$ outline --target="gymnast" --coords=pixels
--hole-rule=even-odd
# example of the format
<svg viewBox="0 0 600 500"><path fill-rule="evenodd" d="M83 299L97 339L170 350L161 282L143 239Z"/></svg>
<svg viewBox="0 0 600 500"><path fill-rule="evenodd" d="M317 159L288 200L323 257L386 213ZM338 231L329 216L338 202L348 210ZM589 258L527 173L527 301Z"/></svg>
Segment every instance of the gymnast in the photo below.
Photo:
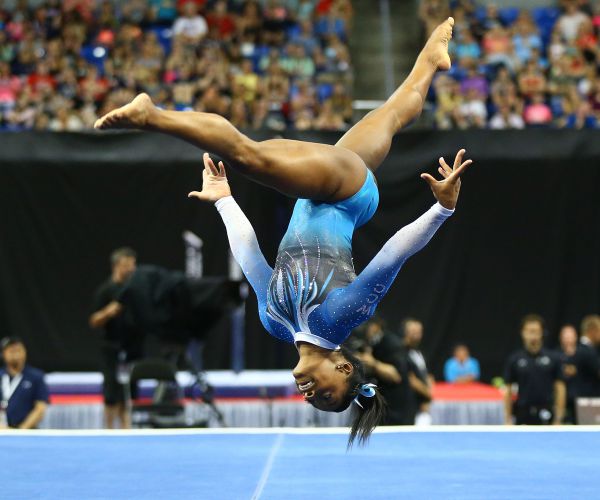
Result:
<svg viewBox="0 0 600 500"><path fill-rule="evenodd" d="M287 231L280 245L274 268L270 267L261 252L252 226L231 195L223 161L216 165L205 152L202 191L192 191L189 196L215 203L225 225L232 252L257 296L261 323L270 334L282 340L295 343L300 359L293 372L298 389L307 401L320 410L341 412L355 402L357 411L352 424L349 447L358 436L359 443L364 444L385 412L385 402L375 385L366 383L361 363L342 344L354 328L370 318L406 260L426 245L440 226L454 212L460 188L460 175L472 160L463 161L465 150L458 151L452 168L440 157L441 182L426 174L420 175L429 185L438 202L416 221L397 232L357 277L354 271L351 253L351 242L354 229L366 223L376 211L379 199L374 172L387 156L394 134L419 115L435 72L450 69L448 43L452 36L453 19L449 18L433 32L406 80L382 106L370 113L348 131L335 146L281 139L255 142L238 131L223 117L206 113L166 111L155 107L147 94L140 94L130 103L107 114L95 123L97 129L132 128L163 132L181 138L205 150L213 152L234 168L255 181L298 199Z"/></svg>

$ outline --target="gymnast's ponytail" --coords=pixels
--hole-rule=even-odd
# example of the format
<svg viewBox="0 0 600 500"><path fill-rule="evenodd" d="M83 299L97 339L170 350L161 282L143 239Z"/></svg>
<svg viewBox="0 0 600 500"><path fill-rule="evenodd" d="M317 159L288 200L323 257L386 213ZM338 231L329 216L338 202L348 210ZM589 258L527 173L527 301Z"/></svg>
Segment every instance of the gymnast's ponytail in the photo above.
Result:
<svg viewBox="0 0 600 500"><path fill-rule="evenodd" d="M385 415L387 406L384 398L374 384L369 384L365 379L363 366L360 360L353 355L346 347L342 346L341 353L347 361L353 365L354 369L351 377L348 382L348 393L343 405L339 411L345 410L348 406L353 405L351 430L348 442L348 449L352 448L355 439L358 438L359 447L366 444L373 430L383 419Z"/></svg>

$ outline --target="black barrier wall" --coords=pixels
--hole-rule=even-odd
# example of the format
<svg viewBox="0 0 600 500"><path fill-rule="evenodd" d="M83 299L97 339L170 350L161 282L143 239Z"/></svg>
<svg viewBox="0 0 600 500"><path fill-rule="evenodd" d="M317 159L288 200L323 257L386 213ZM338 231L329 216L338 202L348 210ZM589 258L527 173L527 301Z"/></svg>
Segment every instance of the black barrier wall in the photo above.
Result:
<svg viewBox="0 0 600 500"><path fill-rule="evenodd" d="M600 139L597 132L531 130L515 132L409 132L399 135L386 162L377 173L381 197L380 208L371 222L356 233L354 241L355 264L358 272L396 230L415 219L433 203L433 197L418 173L426 171L434 174L438 156L450 157L462 146L476 162L465 176L458 210L425 249L407 262L379 310L393 328L407 315L422 319L425 325L424 350L438 375L455 342L464 340L481 363L485 379L500 373L507 354L519 345L518 324L524 313L537 312L547 319L549 345L555 345L557 330L564 322L578 323L584 315L600 311ZM188 229L202 237L205 275L227 275L228 265L226 235L215 208L187 199L186 194L201 183L201 152L178 140L148 133L83 134L20 133L0 135L0 334L20 334L27 342L32 363L46 370L98 370L98 336L87 327L93 291L109 275L108 255L112 249L127 244L137 249L140 261L183 270L185 253L181 234ZM253 224L267 259L272 262L292 208L293 201L230 172L233 193ZM288 368L295 363L294 348L269 337L261 328L252 296L247 307L246 364L248 368ZM228 325L224 323L209 337L207 363L209 369L230 367ZM334 143L338 137L334 134L306 134L289 138Z"/></svg>

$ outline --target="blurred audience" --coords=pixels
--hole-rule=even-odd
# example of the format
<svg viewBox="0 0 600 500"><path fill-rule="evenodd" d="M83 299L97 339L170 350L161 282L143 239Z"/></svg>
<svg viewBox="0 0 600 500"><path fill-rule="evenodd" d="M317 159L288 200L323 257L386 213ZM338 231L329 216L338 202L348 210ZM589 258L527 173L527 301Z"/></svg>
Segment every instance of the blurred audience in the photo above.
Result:
<svg viewBox="0 0 600 500"><path fill-rule="evenodd" d="M350 0L294 0L246 1L162 0L123 2L108 0L96 2L59 2L47 0L30 7L28 2L16 2L16 7L0 11L0 128L7 130L35 130L77 131L91 128L97 117L129 101L137 92L147 92L159 106L170 109L207 111L222 114L242 128L346 130L352 119L350 92L352 72L347 41L353 14Z"/></svg>
<svg viewBox="0 0 600 500"><path fill-rule="evenodd" d="M524 317L521 323L521 334L523 347L512 354L506 363L504 380L506 384L505 399L505 423L521 425L558 425L562 423L564 417L566 392L560 359L544 347L544 321L539 315L531 314Z"/></svg>
<svg viewBox="0 0 600 500"><path fill-rule="evenodd" d="M449 44L454 66L448 73L437 76L430 97L433 123L440 129L461 128L519 129L526 127L550 127L579 129L600 127L599 87L600 47L598 42L600 23L597 16L592 19L590 6L576 0L562 0L558 5L549 1L547 7L538 7L531 10L520 8L516 1L513 7L498 8L492 4L467 0L421 0L420 16L426 33L430 32L441 20L450 15L455 17L454 40Z"/></svg>
<svg viewBox="0 0 600 500"><path fill-rule="evenodd" d="M468 347L464 344L460 343L455 346L453 353L453 357L447 360L444 367L444 377L447 382L461 384L478 381L480 377L480 368L479 363L476 359L471 357Z"/></svg>
<svg viewBox="0 0 600 500"><path fill-rule="evenodd" d="M43 418L49 401L49 391L44 379L44 373L40 370L26 364L27 352L24 342L19 337L7 337L1 341L0 346L5 367L0 369L0 429L5 428L32 429L36 428Z"/></svg>

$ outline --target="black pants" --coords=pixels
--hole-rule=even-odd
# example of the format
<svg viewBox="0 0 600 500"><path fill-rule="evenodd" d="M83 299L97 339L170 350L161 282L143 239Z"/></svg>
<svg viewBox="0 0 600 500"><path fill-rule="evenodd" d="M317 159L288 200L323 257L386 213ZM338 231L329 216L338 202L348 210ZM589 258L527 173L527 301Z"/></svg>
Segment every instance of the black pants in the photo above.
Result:
<svg viewBox="0 0 600 500"><path fill-rule="evenodd" d="M551 425L554 417L552 408L547 406L515 406L514 410L515 420L517 425Z"/></svg>
<svg viewBox="0 0 600 500"><path fill-rule="evenodd" d="M103 386L103 393L105 405L111 406L125 403L125 395L124 386L117 381L117 372L119 360L119 355L120 349L118 344L106 342L102 347L103 366L102 369L104 379Z"/></svg>

